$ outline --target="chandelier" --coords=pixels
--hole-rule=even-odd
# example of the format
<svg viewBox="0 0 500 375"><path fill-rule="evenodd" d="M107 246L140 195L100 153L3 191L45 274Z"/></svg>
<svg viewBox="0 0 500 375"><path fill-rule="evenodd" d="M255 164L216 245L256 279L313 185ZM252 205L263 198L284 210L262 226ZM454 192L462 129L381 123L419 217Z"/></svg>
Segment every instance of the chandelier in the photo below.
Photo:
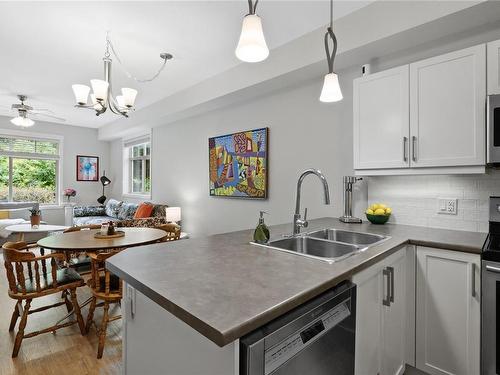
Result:
<svg viewBox="0 0 500 375"><path fill-rule="evenodd" d="M112 64L111 53L112 53L125 72L128 78L132 78L139 83L148 82L152 81L158 77L164 68L167 61L174 57L168 53L161 53L160 57L163 61L161 66L157 73L151 78L147 79L139 79L133 76L126 70L118 56L109 37L109 31L106 37L106 47L103 60L104 64L104 79L90 79L91 87L81 84L76 84L72 85L73 92L76 100L75 107L80 108L93 109L98 117L109 109L114 114L128 117L128 113L135 110L135 102L138 91L132 88L121 88L121 95L115 96L112 91L111 76L111 68ZM92 103L88 103L89 92ZM92 94L90 92L92 87Z"/></svg>

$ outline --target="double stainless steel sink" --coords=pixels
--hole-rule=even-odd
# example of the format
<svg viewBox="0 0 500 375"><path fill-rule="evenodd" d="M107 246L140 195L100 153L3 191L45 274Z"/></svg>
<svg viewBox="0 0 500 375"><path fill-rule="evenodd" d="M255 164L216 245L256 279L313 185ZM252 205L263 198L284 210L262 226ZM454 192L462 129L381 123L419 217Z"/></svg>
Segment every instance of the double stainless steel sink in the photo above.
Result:
<svg viewBox="0 0 500 375"><path fill-rule="evenodd" d="M316 231L273 240L265 244L260 244L252 242L252 244L308 257L322 260L331 263L337 262L346 258L352 255L363 251L390 238L390 237L381 235L350 231L338 229L322 229Z"/></svg>

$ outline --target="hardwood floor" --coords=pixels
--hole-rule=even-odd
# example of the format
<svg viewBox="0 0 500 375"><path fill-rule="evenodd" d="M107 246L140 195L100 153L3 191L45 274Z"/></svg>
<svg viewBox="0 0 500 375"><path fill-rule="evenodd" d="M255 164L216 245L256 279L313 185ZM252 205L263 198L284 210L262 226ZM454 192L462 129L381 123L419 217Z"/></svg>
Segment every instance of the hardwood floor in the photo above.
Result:
<svg viewBox="0 0 500 375"><path fill-rule="evenodd" d="M11 354L17 329L17 324L14 332L8 332L8 327L15 302L7 295L7 283L5 271L2 264L0 274L0 375L16 374L23 375L56 375L63 374L67 375L94 374L120 374L122 349L121 340L121 319L108 324L107 338L102 359L96 359L98 340L95 327L92 327L87 336L81 336L77 325L59 330L54 334L50 333L23 340L18 358L12 359ZM66 308L62 306L57 308L33 314L28 317L28 323L25 331L28 332L49 326L66 314ZM58 302L60 295L53 295L33 300L32 308L52 303ZM77 290L78 299L80 304L91 295L86 286ZM97 308L94 317L94 322L99 323L102 316L102 308ZM110 309L110 315L118 315L120 307L116 305ZM81 310L85 321L88 310L88 305ZM0 260L3 258L0 249Z"/></svg>

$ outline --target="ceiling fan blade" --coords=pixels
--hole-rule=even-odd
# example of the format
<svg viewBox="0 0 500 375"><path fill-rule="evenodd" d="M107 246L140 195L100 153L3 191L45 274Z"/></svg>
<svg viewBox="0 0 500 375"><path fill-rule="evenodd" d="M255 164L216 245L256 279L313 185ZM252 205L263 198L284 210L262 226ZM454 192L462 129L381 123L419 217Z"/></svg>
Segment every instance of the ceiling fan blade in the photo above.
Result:
<svg viewBox="0 0 500 375"><path fill-rule="evenodd" d="M53 119L65 122L66 120L66 119L52 115L43 113L37 113L33 111L30 111L30 115L32 115L35 117L44 117Z"/></svg>

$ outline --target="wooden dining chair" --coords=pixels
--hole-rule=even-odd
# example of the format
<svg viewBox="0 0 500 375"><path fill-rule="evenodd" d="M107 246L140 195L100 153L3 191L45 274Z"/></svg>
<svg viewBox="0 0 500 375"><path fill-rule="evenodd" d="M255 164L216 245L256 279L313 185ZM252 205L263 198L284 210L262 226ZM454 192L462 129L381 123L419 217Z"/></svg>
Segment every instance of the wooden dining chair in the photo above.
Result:
<svg viewBox="0 0 500 375"><path fill-rule="evenodd" d="M87 282L92 294L92 299L87 317L86 328L87 334L93 321L93 316L96 307L103 307L104 311L101 323L97 330L99 338L97 358L102 358L106 337L107 327L108 323L121 318L121 315L109 317L109 310L110 304L116 303L120 303L122 298L122 280L105 268L105 260L118 253L121 249L114 249L103 252L89 252L87 253L91 260L91 277ZM102 301L98 303L98 300Z"/></svg>
<svg viewBox="0 0 500 375"><path fill-rule="evenodd" d="M77 288L85 285L83 280L77 272L69 268L59 269L56 260L63 260L63 255L58 253L40 256L36 256L30 249L37 245L29 245L24 242L8 242L2 245L4 261L8 283L8 295L17 301L10 323L9 331L13 331L19 317L21 318L15 340L12 357L17 357L23 339L33 337L43 333L52 332L62 328L78 323L81 334L85 335L85 326L78 303L76 293ZM78 320L56 325L26 334L24 332L26 326L28 315L63 305L67 304L68 310L73 309ZM61 292L65 292L71 296L71 302L68 306L68 300L30 310L33 299ZM22 303L23 299L25 304L23 309Z"/></svg>
<svg viewBox="0 0 500 375"><path fill-rule="evenodd" d="M165 242L178 240L180 239L181 231L181 227L176 224L172 223L166 223L168 224L163 224L156 227L158 229L164 230L167 234L166 236L162 238L159 242Z"/></svg>

